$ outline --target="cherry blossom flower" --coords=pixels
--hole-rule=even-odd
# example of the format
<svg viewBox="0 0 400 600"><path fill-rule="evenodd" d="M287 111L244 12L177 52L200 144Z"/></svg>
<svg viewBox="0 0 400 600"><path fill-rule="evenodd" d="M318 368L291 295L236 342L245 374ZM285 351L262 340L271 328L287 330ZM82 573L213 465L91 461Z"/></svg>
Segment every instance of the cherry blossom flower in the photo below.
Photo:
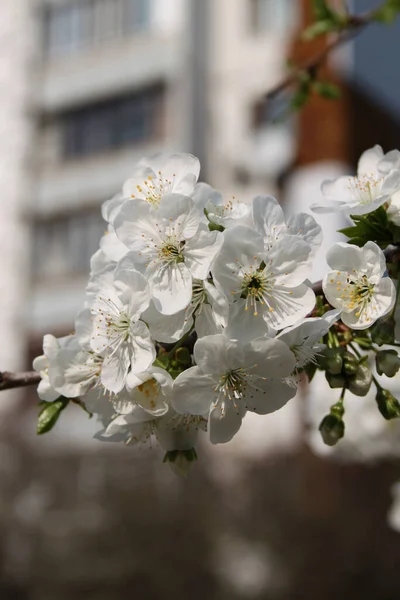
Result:
<svg viewBox="0 0 400 600"><path fill-rule="evenodd" d="M293 372L295 365L295 358L286 345L279 340L273 339L259 338L246 344L228 338L222 334L205 337L197 341L194 348L194 357L196 365L186 370L178 376L174 383L172 404L177 412L198 415L208 414L210 441L215 444L229 441L239 430L242 420L247 410L261 414L271 413L285 405L296 393L296 387L288 378Z"/></svg>
<svg viewBox="0 0 400 600"><path fill-rule="evenodd" d="M385 174L379 168L384 155L381 147L377 145L362 154L358 162L357 176L351 177L341 177L323 182L321 190L326 199L325 204L312 204L311 209L317 213L325 213L341 211L349 215L360 215L372 212L385 203L389 203L393 194L400 189L400 170L396 168Z"/></svg>
<svg viewBox="0 0 400 600"><path fill-rule="evenodd" d="M341 321L353 329L365 329L372 325L377 319L387 314L393 309L396 296L395 286L389 277L384 277L386 266L385 256L379 247L373 242L367 242L362 249L350 244L339 242L330 248L327 254L327 261L332 271L327 274L323 281L323 291L328 301L332 306L341 310Z"/></svg>
<svg viewBox="0 0 400 600"><path fill-rule="evenodd" d="M129 201L125 202L114 223L117 236L131 250L130 257L137 268L145 275L149 283L150 294L157 310L165 315L171 315L187 307L192 299L192 287L194 279L205 280L208 276L212 262L222 246L223 238L220 232L207 230L205 226L200 224L192 199L176 194L171 194L163 197L157 210L141 199L133 203Z"/></svg>

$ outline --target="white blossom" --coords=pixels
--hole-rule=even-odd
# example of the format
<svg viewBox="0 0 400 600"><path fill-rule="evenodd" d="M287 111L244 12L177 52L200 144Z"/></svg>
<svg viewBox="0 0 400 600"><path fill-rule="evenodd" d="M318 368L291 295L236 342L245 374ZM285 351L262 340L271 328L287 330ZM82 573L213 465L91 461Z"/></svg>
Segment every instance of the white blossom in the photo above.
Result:
<svg viewBox="0 0 400 600"><path fill-rule="evenodd" d="M231 303L237 301L244 311L250 310L255 317L259 316L271 327L276 330L294 324L311 312L315 303L315 294L304 282L309 273L311 246L295 235L286 235L277 240L272 247L265 243L264 238L252 229L242 226L237 226L224 231L224 244L212 268L213 281L226 295Z"/></svg>
<svg viewBox="0 0 400 600"><path fill-rule="evenodd" d="M198 415L209 415L209 434L212 443L228 442L239 429L243 418L247 410L261 414L267 414L279 409L296 394L296 389L292 381L288 380L295 367L295 360L293 355L284 343L275 339L258 338L244 345L236 340L231 340L222 334L205 337L197 341L194 348L194 357L196 365L181 373L174 382L172 404L177 412Z"/></svg>
<svg viewBox="0 0 400 600"><path fill-rule="evenodd" d="M124 184L122 195L125 198L141 199L146 201L152 205L157 206L165 195L173 193L190 197L193 194L200 170L200 164L198 159L191 154L167 153L159 153L152 156L145 157L139 161L132 175Z"/></svg>
<svg viewBox="0 0 400 600"><path fill-rule="evenodd" d="M192 299L192 287L194 279L204 280L208 277L211 265L223 242L222 234L216 231L210 232L204 225L200 224L197 212L191 199L177 194L170 194L162 198L157 211L145 201L126 201L115 219L114 225L118 237L131 251L130 256L137 267L144 273L149 284L150 293L156 309L163 314L171 315L187 307Z"/></svg>
<svg viewBox="0 0 400 600"><path fill-rule="evenodd" d="M283 211L277 200L270 196L258 196L253 200L252 209L253 219L255 230L262 236L267 247L271 247L286 234L294 235L305 241L311 247L310 260L322 244L322 231L320 227L312 216L305 213L298 213L293 215L286 221Z"/></svg>
<svg viewBox="0 0 400 600"><path fill-rule="evenodd" d="M386 266L385 256L378 246L373 242L367 242L362 249L350 244L339 242L330 248L327 254L327 262L332 271L327 274L323 281L323 291L328 301L332 306L341 310L341 321L353 329L364 329L369 327L379 318L390 312L394 306L396 295L396 291L392 280L388 277L384 277Z"/></svg>
<svg viewBox="0 0 400 600"><path fill-rule="evenodd" d="M393 194L400 189L400 171L397 167L384 174L380 169L384 155L381 147L377 145L362 154L358 162L357 176L351 177L342 176L337 179L323 182L321 190L327 201L322 204L314 204L310 207L314 212L325 213L341 211L349 215L362 215L373 211L384 204L389 203Z"/></svg>
<svg viewBox="0 0 400 600"><path fill-rule="evenodd" d="M139 272L132 270L120 270L114 277L114 285L111 285L109 280L104 282L91 307L94 324L91 346L92 350L98 354L104 353L104 359L101 375L101 382L107 390L117 393L124 387L129 370L135 373L140 373L146 370L155 359L156 353L146 324L140 320L140 316L149 304L149 297L146 279Z"/></svg>

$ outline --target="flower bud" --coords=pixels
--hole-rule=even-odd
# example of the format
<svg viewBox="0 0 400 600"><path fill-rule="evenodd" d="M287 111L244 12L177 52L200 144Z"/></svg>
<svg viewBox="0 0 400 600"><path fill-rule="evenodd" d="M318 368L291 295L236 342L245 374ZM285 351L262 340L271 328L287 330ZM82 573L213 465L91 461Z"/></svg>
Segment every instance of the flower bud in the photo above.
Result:
<svg viewBox="0 0 400 600"><path fill-rule="evenodd" d="M324 417L319 427L323 441L326 445L333 446L344 436L345 430L345 424L342 417L343 417L344 411L343 403L340 401L331 407L329 414Z"/></svg>
<svg viewBox="0 0 400 600"><path fill-rule="evenodd" d="M331 388L343 388L346 384L346 379L344 375L340 374L334 375L327 371L326 370L325 376L328 383Z"/></svg>
<svg viewBox="0 0 400 600"><path fill-rule="evenodd" d="M338 348L326 348L323 354L320 358L319 363L320 367L325 370L329 373L333 375L337 375L341 372L343 364L342 355L342 350Z"/></svg>
<svg viewBox="0 0 400 600"><path fill-rule="evenodd" d="M397 399L392 395L390 391L380 388L377 393L376 400L378 408L382 415L386 420L389 420L400 417L400 405Z"/></svg>
<svg viewBox="0 0 400 600"><path fill-rule="evenodd" d="M396 374L400 367L400 358L398 355L396 350L391 349L389 350L382 350L376 354L376 368L379 375L385 375L388 377L392 377Z"/></svg>
<svg viewBox="0 0 400 600"><path fill-rule="evenodd" d="M357 371L359 364L359 362L356 356L348 352L347 351L344 355L343 360L343 373L346 375L355 375Z"/></svg>
<svg viewBox="0 0 400 600"><path fill-rule="evenodd" d="M178 475L183 476L187 476L194 462L197 461L197 454L194 448L187 450L175 450L166 452L164 457L163 462L168 464L173 472Z"/></svg>
<svg viewBox="0 0 400 600"><path fill-rule="evenodd" d="M385 319L378 319L375 324L371 328L371 338L374 343L380 346L384 344L392 344L394 341L394 333L395 323L392 317Z"/></svg>
<svg viewBox="0 0 400 600"><path fill-rule="evenodd" d="M362 362L358 366L356 372L354 376L348 379L348 388L350 392L358 396L365 396L368 392L371 386L372 380L372 374L370 369L368 365Z"/></svg>

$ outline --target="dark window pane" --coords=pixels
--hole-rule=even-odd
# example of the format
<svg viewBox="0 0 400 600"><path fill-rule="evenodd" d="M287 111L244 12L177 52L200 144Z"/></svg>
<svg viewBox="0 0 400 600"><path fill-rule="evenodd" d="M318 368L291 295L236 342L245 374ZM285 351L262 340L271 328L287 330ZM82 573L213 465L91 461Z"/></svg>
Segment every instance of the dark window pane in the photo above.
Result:
<svg viewBox="0 0 400 600"><path fill-rule="evenodd" d="M64 120L64 155L69 156L76 156L104 151L108 149L156 137L160 130L159 124L162 113L162 106L163 92L160 86L131 96L101 104L65 115Z"/></svg>

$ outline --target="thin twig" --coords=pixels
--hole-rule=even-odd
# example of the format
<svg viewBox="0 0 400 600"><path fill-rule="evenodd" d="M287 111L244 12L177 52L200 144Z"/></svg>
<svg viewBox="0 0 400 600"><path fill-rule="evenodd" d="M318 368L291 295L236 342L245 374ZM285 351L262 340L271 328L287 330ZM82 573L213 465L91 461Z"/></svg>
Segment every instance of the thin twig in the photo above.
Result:
<svg viewBox="0 0 400 600"><path fill-rule="evenodd" d="M0 372L0 391L9 389L25 387L30 385L34 385L39 383L41 379L40 373L33 371L26 372L19 372L15 373L11 372Z"/></svg>
<svg viewBox="0 0 400 600"><path fill-rule="evenodd" d="M314 78L317 72L331 52L341 45L350 40L368 25L372 23L376 14L380 7L373 10L362 15L349 15L346 25L346 29L340 33L332 41L328 42L322 51L315 55L303 64L297 67L286 77L269 91L266 95L267 100L272 98L290 86L299 82L299 76L303 73L307 73Z"/></svg>

